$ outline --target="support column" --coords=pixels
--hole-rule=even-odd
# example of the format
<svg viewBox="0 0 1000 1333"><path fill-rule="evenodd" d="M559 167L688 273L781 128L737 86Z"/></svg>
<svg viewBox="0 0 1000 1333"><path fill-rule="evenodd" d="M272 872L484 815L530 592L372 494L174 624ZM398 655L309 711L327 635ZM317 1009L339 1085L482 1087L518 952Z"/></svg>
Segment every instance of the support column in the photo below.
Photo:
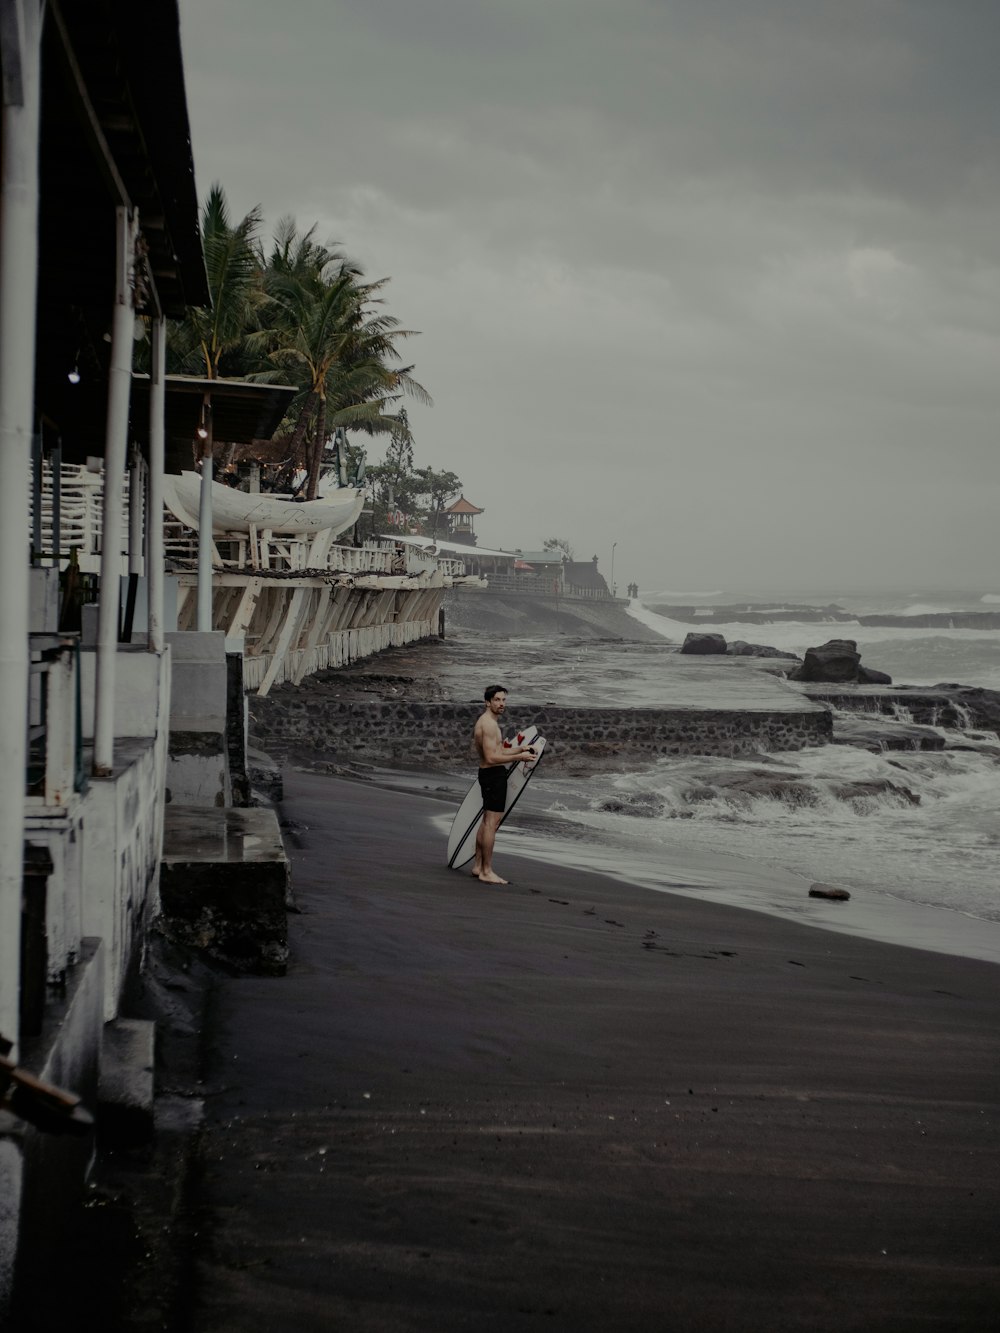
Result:
<svg viewBox="0 0 1000 1333"><path fill-rule="evenodd" d="M211 396L206 392L203 402L200 433L204 430L199 513L197 613L196 629L200 632L209 632L212 628L212 588L213 522L212 499L213 463L213 437L211 419Z"/></svg>
<svg viewBox="0 0 1000 1333"><path fill-rule="evenodd" d="M28 525L26 512L34 415L40 68L40 16L38 0L22 0L9 6L5 30L0 191L0 456L3 460L3 484L0 488L0 705L0 935L0 1032L16 1044L19 1033L20 951L28 672L29 582L27 558ZM0 1309L4 1303L6 1279L4 1247L0 1244ZM8 50L9 29L16 30L16 50Z"/></svg>
<svg viewBox="0 0 1000 1333"><path fill-rule="evenodd" d="M135 223L127 208L119 205L116 210L116 290L113 317L104 466L102 543L97 645L93 772L95 776L110 776L113 766L115 671L118 640L119 596L123 534L122 509L122 485L127 449L128 420L132 367L134 315L132 284L134 257Z"/></svg>
<svg viewBox="0 0 1000 1333"><path fill-rule="evenodd" d="M146 535L146 569L148 612L148 650L161 653L164 647L164 560L163 475L165 464L165 366L166 322L163 316L152 319L151 332L150 419L149 424L149 473L147 494Z"/></svg>

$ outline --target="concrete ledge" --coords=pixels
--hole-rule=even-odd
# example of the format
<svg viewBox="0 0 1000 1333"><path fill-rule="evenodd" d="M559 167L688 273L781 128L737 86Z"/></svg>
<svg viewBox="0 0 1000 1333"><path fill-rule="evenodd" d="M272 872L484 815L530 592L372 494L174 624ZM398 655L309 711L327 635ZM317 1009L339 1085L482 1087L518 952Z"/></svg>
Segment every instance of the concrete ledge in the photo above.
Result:
<svg viewBox="0 0 1000 1333"><path fill-rule="evenodd" d="M168 805L165 814L164 843L160 885L161 914L155 926L167 938L202 951L237 971L280 976L286 971L288 955L286 909L288 900L290 875L275 811L257 807L212 809Z"/></svg>
<svg viewBox="0 0 1000 1333"><path fill-rule="evenodd" d="M51 1281L61 1269L73 1222L94 1157L94 1135L48 1135L7 1114L0 1114L0 1188L3 1192L0 1207L0 1278L14 1269L14 1250L17 1246L15 1300L22 1296L30 1302L32 1293ZM41 1033L22 1044L21 1066L37 1077L80 1096L89 1111L96 1106L100 1046L103 1024L105 950L101 939L83 938L78 962L67 971L65 993L48 996Z"/></svg>
<svg viewBox="0 0 1000 1333"><path fill-rule="evenodd" d="M102 1046L98 1098L99 1115L98 1128L101 1142L109 1146L133 1146L151 1141L154 1130L154 1099L155 1023L145 1020L119 1019L105 1025Z"/></svg>

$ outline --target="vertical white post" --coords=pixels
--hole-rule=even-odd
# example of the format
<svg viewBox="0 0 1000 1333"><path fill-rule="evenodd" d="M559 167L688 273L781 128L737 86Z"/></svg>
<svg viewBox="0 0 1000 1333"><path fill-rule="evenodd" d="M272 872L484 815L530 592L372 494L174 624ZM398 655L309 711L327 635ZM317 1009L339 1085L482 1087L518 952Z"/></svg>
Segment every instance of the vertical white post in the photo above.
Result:
<svg viewBox="0 0 1000 1333"><path fill-rule="evenodd" d="M129 452L129 506L128 571L130 575L142 575L144 561L143 542L143 513L145 505L145 466L138 445L133 443Z"/></svg>
<svg viewBox="0 0 1000 1333"><path fill-rule="evenodd" d="M48 663L45 718L46 732L45 793L46 806L64 808L73 793L75 772L76 712L76 664L75 649L65 648Z"/></svg>
<svg viewBox="0 0 1000 1333"><path fill-rule="evenodd" d="M93 772L97 776L110 776L113 766L115 670L118 640L121 561L123 538L122 486L127 450L128 417L132 367L134 314L132 285L135 225L126 207L116 207L116 289L113 313L104 468L102 550L97 645Z"/></svg>
<svg viewBox="0 0 1000 1333"><path fill-rule="evenodd" d="M212 630L212 587L213 523L212 500L213 464L213 438L211 420L211 398L207 392L204 397L201 422L208 435L202 440L202 468L200 493L197 596L197 616L196 627L199 632L207 632Z"/></svg>
<svg viewBox="0 0 1000 1333"><path fill-rule="evenodd" d="M16 1043L19 1030L20 953L28 666L29 578L26 554L28 531L25 503L28 493L34 406L36 315L39 111L40 83L40 16L38 0L24 0L10 6L9 23L18 29L19 47L20 99L12 88L2 109L0 197L0 456L3 460L3 484L0 488L0 702L0 928L0 1032ZM5 1275L0 1267L0 1289Z"/></svg>
<svg viewBox="0 0 1000 1333"><path fill-rule="evenodd" d="M146 563L148 618L148 649L153 652L161 652L164 646L164 532L162 479L165 465L165 362L166 322L164 317L158 316L152 320L151 341L148 508L146 516Z"/></svg>

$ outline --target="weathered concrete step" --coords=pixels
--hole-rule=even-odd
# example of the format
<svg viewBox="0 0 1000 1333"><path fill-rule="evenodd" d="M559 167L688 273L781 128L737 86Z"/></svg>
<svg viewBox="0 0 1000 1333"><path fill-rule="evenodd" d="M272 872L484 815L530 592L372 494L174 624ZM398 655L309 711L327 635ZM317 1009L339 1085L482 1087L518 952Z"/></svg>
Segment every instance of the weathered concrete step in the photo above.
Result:
<svg viewBox="0 0 1000 1333"><path fill-rule="evenodd" d="M214 808L171 806L166 807L160 889L160 914L156 927L169 938L204 951L214 958L240 971L281 976L287 968L287 911L290 888L289 866L275 812L266 808Z"/></svg>

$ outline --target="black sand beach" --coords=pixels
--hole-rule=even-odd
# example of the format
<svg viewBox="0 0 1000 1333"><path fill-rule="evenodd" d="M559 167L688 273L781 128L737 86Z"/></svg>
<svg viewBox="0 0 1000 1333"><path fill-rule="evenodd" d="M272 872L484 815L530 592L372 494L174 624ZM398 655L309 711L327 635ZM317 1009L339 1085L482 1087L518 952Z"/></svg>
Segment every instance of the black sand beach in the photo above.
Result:
<svg viewBox="0 0 1000 1333"><path fill-rule="evenodd" d="M288 771L284 806L299 914L290 919L292 962L287 979L225 979L216 994L198 1218L197 1332L351 1330L847 1330L996 1329L1000 1310L1000 974L992 964L873 943L729 907L635 889L597 876L497 855L512 886L493 890L445 869L431 819L440 802L331 778Z"/></svg>

